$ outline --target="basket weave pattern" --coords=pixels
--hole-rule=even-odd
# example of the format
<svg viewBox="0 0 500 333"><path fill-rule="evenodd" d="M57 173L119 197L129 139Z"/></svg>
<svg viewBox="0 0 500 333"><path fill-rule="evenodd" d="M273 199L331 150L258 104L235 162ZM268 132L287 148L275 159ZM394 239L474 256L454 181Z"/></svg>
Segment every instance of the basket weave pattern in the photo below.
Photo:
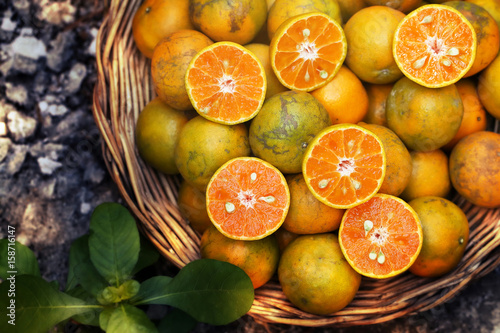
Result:
<svg viewBox="0 0 500 333"><path fill-rule="evenodd" d="M93 105L94 118L103 138L103 154L109 173L118 187L122 196L138 220L142 230L161 253L171 262L179 268L200 257L199 250L200 237L182 217L176 204L176 199L181 177L166 177L154 171L141 160L135 147L134 129L140 110L155 96L150 71L150 62L136 49L132 36L132 18L140 4L141 0L111 0L109 12L100 29L97 39L97 55L98 79L95 87ZM352 303L342 310L329 316L319 316L306 313L296 308L286 299L276 278L255 291L254 303L249 313L257 322L264 324L284 324L317 327L322 326L350 326L380 323L421 311L427 310L451 299L474 279L484 276L500 265L500 209L487 209L474 206L461 197L457 196L453 201L461 207L469 219L470 229L470 239L464 257L456 269L443 277L435 279L420 278L408 273L385 280L363 279L360 289ZM499 132L500 125L498 119L490 129Z"/></svg>

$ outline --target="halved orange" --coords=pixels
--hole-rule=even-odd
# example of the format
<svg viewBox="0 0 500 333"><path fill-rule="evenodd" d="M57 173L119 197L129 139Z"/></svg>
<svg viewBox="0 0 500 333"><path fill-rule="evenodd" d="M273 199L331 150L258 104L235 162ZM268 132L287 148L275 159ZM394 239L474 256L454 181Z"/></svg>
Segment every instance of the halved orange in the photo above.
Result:
<svg viewBox="0 0 500 333"><path fill-rule="evenodd" d="M366 202L350 209L345 212L339 231L339 241L341 249L346 259L353 268L362 275L379 279L395 276L407 270L416 260L423 244L423 234L421 225L418 215L410 205L398 197L385 194L377 194Z"/></svg>
<svg viewBox="0 0 500 333"><path fill-rule="evenodd" d="M365 202L375 195L382 185L385 175L386 157L382 142L374 133L360 126L346 123L330 126L321 131L310 143L305 153L302 168L304 178L308 187L316 198L330 207L341 209L350 208Z"/></svg>
<svg viewBox="0 0 500 333"><path fill-rule="evenodd" d="M291 18L281 24L275 34L270 44L271 65L276 75L282 84L289 89L303 91L311 91L325 85L336 75L345 59L347 51L347 45L345 35L341 26L329 16L318 12L301 14Z"/></svg>
<svg viewBox="0 0 500 333"><path fill-rule="evenodd" d="M290 205L290 195L288 186L285 178L279 170L269 163L254 157L238 157L227 162L218 169L209 182L206 193L206 202L208 214L212 222L219 231L227 237L240 240L254 240L261 239L273 233L283 224Z"/></svg>
<svg viewBox="0 0 500 333"><path fill-rule="evenodd" d="M254 117L262 107L266 94L267 83L263 66L254 54L240 45L232 42L217 42L203 49L196 54L190 63L185 76L185 83L187 92L193 106L199 114L205 118L215 122L230 125L244 122Z"/></svg>
<svg viewBox="0 0 500 333"><path fill-rule="evenodd" d="M439 5L425 5L409 13L400 23L395 33L393 43L393 53L396 63L406 77L424 86L431 88L443 87L455 83L466 74L473 65L476 55L477 39L474 29L468 20L457 10L449 6Z"/></svg>

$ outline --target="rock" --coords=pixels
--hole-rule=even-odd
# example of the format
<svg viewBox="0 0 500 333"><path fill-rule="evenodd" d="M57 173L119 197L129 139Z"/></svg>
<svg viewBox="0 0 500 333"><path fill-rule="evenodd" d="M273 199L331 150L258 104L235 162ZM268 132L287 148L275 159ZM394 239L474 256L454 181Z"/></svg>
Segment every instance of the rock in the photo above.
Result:
<svg viewBox="0 0 500 333"><path fill-rule="evenodd" d="M6 98L12 102L22 105L24 105L28 104L28 91L24 85L15 85L9 82L6 82L5 86L6 86Z"/></svg>
<svg viewBox="0 0 500 333"><path fill-rule="evenodd" d="M20 34L11 44L11 49L12 53L17 55L36 60L47 55L46 47L44 43L35 37L33 36L33 32L32 28L23 28Z"/></svg>
<svg viewBox="0 0 500 333"><path fill-rule="evenodd" d="M48 113L53 116L60 116L64 115L69 111L67 107L66 106L61 104L57 105L58 104L53 104L48 107Z"/></svg>
<svg viewBox="0 0 500 333"><path fill-rule="evenodd" d="M12 141L8 138L0 138L0 163L5 159L11 147L12 143Z"/></svg>
<svg viewBox="0 0 500 333"><path fill-rule="evenodd" d="M85 124L88 124L88 119L89 115L83 111L77 110L70 113L61 120L56 127L54 131L57 135L50 140L55 141L63 140L69 137L75 133L77 129L85 126Z"/></svg>
<svg viewBox="0 0 500 333"><path fill-rule="evenodd" d="M28 0L12 0L12 4L18 13L26 15L27 14L29 14L30 10L30 1Z"/></svg>
<svg viewBox="0 0 500 333"><path fill-rule="evenodd" d="M94 160L90 160L85 167L84 178L85 181L88 181L93 184L99 184L103 181L106 174L106 171Z"/></svg>
<svg viewBox="0 0 500 333"><path fill-rule="evenodd" d="M39 20L47 22L53 25L57 25L66 24L72 23L75 19L76 9L69 1L63 2L53 2L49 0L39 0L39 10L36 16Z"/></svg>
<svg viewBox="0 0 500 333"><path fill-rule="evenodd" d="M87 74L87 70L85 65L81 63L74 64L69 72L63 80L63 91L67 94L73 94L79 91L81 85Z"/></svg>
<svg viewBox="0 0 500 333"><path fill-rule="evenodd" d="M17 26L16 22L11 20L12 14L9 10L4 13L4 16L1 21L0 30L0 40L6 41L10 41L13 37L14 36L14 32Z"/></svg>
<svg viewBox="0 0 500 333"><path fill-rule="evenodd" d="M51 179L44 181L41 182L38 187L41 196L46 199L51 199L55 198L55 191L57 180L56 178L51 178Z"/></svg>
<svg viewBox="0 0 500 333"><path fill-rule="evenodd" d="M46 175L52 175L54 171L62 166L62 163L55 161L50 158L44 157L39 157L37 160L41 172Z"/></svg>
<svg viewBox="0 0 500 333"><path fill-rule="evenodd" d="M0 137L2 136L6 136L7 134L7 127L5 122L1 121L0 122Z"/></svg>
<svg viewBox="0 0 500 333"><path fill-rule="evenodd" d="M73 48L75 41L75 34L71 30L58 33L55 39L49 43L49 50L47 54L47 66L51 69L56 72L60 72L65 66L67 61L72 57L73 53Z"/></svg>
<svg viewBox="0 0 500 333"><path fill-rule="evenodd" d="M7 126L10 133L13 138L16 142L22 141L32 136L36 129L37 123L36 119L25 115L20 112L16 111L12 111L7 114Z"/></svg>
<svg viewBox="0 0 500 333"><path fill-rule="evenodd" d="M89 203L85 202L82 202L80 206L80 212L82 215L86 215L90 213L92 211L92 207Z"/></svg>
<svg viewBox="0 0 500 333"><path fill-rule="evenodd" d="M29 151L30 155L36 158L41 157L48 157L54 160L58 160L64 153L67 149L65 145L52 143L43 141L39 141L30 147Z"/></svg>
<svg viewBox="0 0 500 333"><path fill-rule="evenodd" d="M92 28L90 31L91 37L92 35L92 41L87 49L87 53L92 56L95 56L96 54L96 45L97 35L99 30L96 28Z"/></svg>
<svg viewBox="0 0 500 333"><path fill-rule="evenodd" d="M11 147L10 152L7 156L4 162L0 164L0 174L4 173L8 175L8 176L12 176L16 174L22 167L25 160L28 149L28 145L20 145L12 144Z"/></svg>

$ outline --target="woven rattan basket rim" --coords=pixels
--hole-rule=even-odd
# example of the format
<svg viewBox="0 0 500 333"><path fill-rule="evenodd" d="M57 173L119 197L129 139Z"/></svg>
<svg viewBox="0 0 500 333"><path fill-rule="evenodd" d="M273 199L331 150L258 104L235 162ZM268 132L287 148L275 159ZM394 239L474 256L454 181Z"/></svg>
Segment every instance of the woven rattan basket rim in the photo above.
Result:
<svg viewBox="0 0 500 333"><path fill-rule="evenodd" d="M182 217L176 204L177 191L180 183L180 177L166 177L154 171L139 158L134 142L134 132L135 122L142 107L154 97L150 72L150 62L141 55L134 44L131 31L132 17L140 4L141 0L113 0L97 36L97 50L96 54L98 77L94 92L93 109L94 117L103 139L102 150L107 167L122 196L138 220L142 230L164 256L178 267L182 267L191 261L199 258L200 235L194 231ZM264 324L283 324L315 327L324 326L353 326L379 323L427 310L451 299L473 280L484 276L500 265L500 209L489 209L477 207L458 196L453 200L466 212L470 225L470 239L463 260L454 271L440 278L432 279L420 278L408 273L386 280L363 279L360 290L350 305L338 312L328 316L317 316L303 312L288 302L275 278L264 286L256 290L254 303L249 313L257 322ZM500 132L500 125L497 119L489 130Z"/></svg>

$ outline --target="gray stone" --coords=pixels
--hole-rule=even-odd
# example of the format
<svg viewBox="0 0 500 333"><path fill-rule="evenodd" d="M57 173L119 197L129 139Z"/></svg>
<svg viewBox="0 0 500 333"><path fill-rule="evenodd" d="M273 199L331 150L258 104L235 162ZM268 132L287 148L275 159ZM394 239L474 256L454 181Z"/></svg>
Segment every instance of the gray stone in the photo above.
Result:
<svg viewBox="0 0 500 333"><path fill-rule="evenodd" d="M81 63L75 63L72 67L68 73L63 81L63 91L68 94L73 94L79 91L81 85L87 74L87 70L85 65Z"/></svg>
<svg viewBox="0 0 500 333"><path fill-rule="evenodd" d="M44 181L40 182L39 186L38 186L40 194L43 198L47 199L51 199L55 198L55 191L57 180L56 178L51 178L51 179Z"/></svg>
<svg viewBox="0 0 500 333"><path fill-rule="evenodd" d="M50 158L46 157L39 157L37 160L41 172L46 175L52 175L56 169L60 168L62 165L62 163L56 161Z"/></svg>
<svg viewBox="0 0 500 333"><path fill-rule="evenodd" d="M10 133L13 138L16 142L22 141L32 136L36 129L37 123L36 119L25 115L20 112L16 111L12 111L7 114L7 126Z"/></svg>
<svg viewBox="0 0 500 333"><path fill-rule="evenodd" d="M98 30L97 28L92 28L90 31L90 33L93 39L92 40L92 41L87 49L87 53L92 56L95 56L96 54L96 46Z"/></svg>
<svg viewBox="0 0 500 333"><path fill-rule="evenodd" d="M8 138L0 138L0 163L5 159L11 147L12 143L12 141Z"/></svg>
<svg viewBox="0 0 500 333"><path fill-rule="evenodd" d="M15 30L17 26L16 22L11 20L12 14L9 10L4 13L4 17L1 19L0 32L0 40L9 41L13 38Z"/></svg>
<svg viewBox="0 0 500 333"><path fill-rule="evenodd" d="M49 50L47 54L47 66L52 70L56 72L60 72L65 65L65 62L68 61L72 54L73 45L75 40L75 34L71 31L63 31L58 34L54 40L49 43Z"/></svg>
<svg viewBox="0 0 500 333"><path fill-rule="evenodd" d="M65 105L61 104L53 104L49 106L48 106L47 110L50 115L55 116L61 116L66 114L69 110Z"/></svg>
<svg viewBox="0 0 500 333"><path fill-rule="evenodd" d="M47 55L46 47L44 43L38 39L36 37L32 36L33 32L31 28L23 28L20 35L11 43L11 50L13 54L19 55L28 58L36 60Z"/></svg>
<svg viewBox="0 0 500 333"><path fill-rule="evenodd" d="M88 121L85 119L89 116L85 112L80 110L75 111L70 113L61 120L56 127L54 133L57 133L57 136L52 139L53 141L57 141L65 138L75 133L75 131Z"/></svg>
<svg viewBox="0 0 500 333"><path fill-rule="evenodd" d="M54 160L58 160L64 153L66 149L65 145L52 143L43 141L39 141L31 146L29 150L30 155L36 158L41 157L48 157Z"/></svg>
<svg viewBox="0 0 500 333"><path fill-rule="evenodd" d="M98 164L93 160L92 160L86 165L84 175L84 180L87 181L91 182L93 184L99 184L103 181L106 174L105 170L103 170L99 164Z"/></svg>
<svg viewBox="0 0 500 333"><path fill-rule="evenodd" d="M0 166L0 173L4 173L8 175L8 176L12 176L16 174L20 170L24 163L28 149L28 145L18 145L12 144L10 152L5 160Z"/></svg>
<svg viewBox="0 0 500 333"><path fill-rule="evenodd" d="M7 99L13 102L17 103L21 105L26 105L28 102L28 91L24 85L15 85L7 81L5 85L6 89L6 95Z"/></svg>
<svg viewBox="0 0 500 333"><path fill-rule="evenodd" d="M68 24L73 22L75 18L76 9L69 1L65 2L53 2L49 0L39 0L39 10L37 13L37 18L42 21L55 25Z"/></svg>
<svg viewBox="0 0 500 333"><path fill-rule="evenodd" d="M12 0L12 4L16 11L22 14L29 14L30 6L30 1L28 0Z"/></svg>

